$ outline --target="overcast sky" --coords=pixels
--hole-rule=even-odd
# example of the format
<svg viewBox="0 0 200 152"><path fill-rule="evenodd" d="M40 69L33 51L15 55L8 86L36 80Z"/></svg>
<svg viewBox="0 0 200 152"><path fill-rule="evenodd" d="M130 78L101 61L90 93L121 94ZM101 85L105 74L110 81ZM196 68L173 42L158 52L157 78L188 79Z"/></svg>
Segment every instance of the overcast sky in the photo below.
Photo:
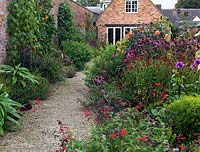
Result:
<svg viewBox="0 0 200 152"><path fill-rule="evenodd" d="M155 4L161 4L162 5L162 9L165 9L174 8L175 4L176 4L177 0L153 0L151 1Z"/></svg>

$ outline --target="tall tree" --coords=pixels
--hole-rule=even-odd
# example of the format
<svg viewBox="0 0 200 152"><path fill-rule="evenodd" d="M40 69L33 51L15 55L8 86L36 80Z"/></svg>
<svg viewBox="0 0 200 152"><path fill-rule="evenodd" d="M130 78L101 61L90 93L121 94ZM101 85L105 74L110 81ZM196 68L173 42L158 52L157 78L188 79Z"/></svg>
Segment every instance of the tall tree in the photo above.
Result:
<svg viewBox="0 0 200 152"><path fill-rule="evenodd" d="M178 0L177 4L174 6L177 8L200 8L200 0Z"/></svg>
<svg viewBox="0 0 200 152"><path fill-rule="evenodd" d="M77 0L78 3L84 6L95 6L100 3L99 0Z"/></svg>
<svg viewBox="0 0 200 152"><path fill-rule="evenodd" d="M69 5L65 0L65 2L60 4L59 8L58 19L58 32L59 46L63 40L70 40L74 33L75 27L74 23L73 22L73 16Z"/></svg>

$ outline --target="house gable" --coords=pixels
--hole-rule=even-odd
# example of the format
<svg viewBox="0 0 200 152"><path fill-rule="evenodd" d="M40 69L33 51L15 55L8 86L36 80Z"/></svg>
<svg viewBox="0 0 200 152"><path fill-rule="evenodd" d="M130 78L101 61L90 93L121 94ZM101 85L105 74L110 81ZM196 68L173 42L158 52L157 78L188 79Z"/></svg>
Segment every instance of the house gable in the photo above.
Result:
<svg viewBox="0 0 200 152"><path fill-rule="evenodd" d="M97 21L97 27L98 25L111 24L146 24L159 20L162 15L162 14L159 10L151 1L152 0L138 0L138 13L126 13L125 10L125 0L113 0L110 4L100 16Z"/></svg>
<svg viewBox="0 0 200 152"><path fill-rule="evenodd" d="M138 8L137 12L126 12L126 8L125 4L126 0L113 0L110 4L105 10L99 17L97 21L98 33L98 39L103 42L107 42L108 40L108 29L109 31L108 27L113 26L120 27L121 24L121 31L120 33L122 39L123 37L125 32L124 31L124 27L131 27L143 24L148 24L152 22L158 21L162 15L162 14L158 8L150 1L152 0L138 0ZM117 40L112 41L115 43L116 41Z"/></svg>

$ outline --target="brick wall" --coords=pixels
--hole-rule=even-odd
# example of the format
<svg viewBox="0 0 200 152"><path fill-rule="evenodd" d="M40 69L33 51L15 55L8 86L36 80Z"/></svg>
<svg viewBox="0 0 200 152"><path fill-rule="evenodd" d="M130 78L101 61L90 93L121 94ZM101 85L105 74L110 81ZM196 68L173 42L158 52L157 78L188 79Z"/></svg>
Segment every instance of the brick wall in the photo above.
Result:
<svg viewBox="0 0 200 152"><path fill-rule="evenodd" d="M8 39L8 36L6 31L7 27L7 15L8 13L7 8L9 1L10 0L0 0L0 63L3 63L6 55L6 47Z"/></svg>
<svg viewBox="0 0 200 152"><path fill-rule="evenodd" d="M92 17L96 17L95 14L91 12L85 8L75 2L74 2L70 0L68 0L69 5L70 5L74 20L75 25L81 25L81 23L85 22L87 18L87 14L91 15ZM54 6L53 10L52 8L52 13L54 14L56 23L57 23L57 18L59 5L65 1L66 0L52 0L52 2Z"/></svg>
<svg viewBox="0 0 200 152"><path fill-rule="evenodd" d="M138 0L138 13L126 13L125 10L125 0L114 0L108 8L102 13L97 21L98 33L98 37L100 41L106 42L106 28L105 24L123 24L127 25L132 24L146 24L159 20L162 15L161 13L151 1L152 0Z"/></svg>

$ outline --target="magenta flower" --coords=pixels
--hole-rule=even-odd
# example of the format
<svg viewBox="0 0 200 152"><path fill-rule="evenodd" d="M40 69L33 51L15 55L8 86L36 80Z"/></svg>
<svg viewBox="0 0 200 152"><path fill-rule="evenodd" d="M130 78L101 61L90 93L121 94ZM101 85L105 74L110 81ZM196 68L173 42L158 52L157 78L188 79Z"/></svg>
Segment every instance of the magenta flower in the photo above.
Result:
<svg viewBox="0 0 200 152"><path fill-rule="evenodd" d="M177 62L176 65L177 70L178 69L182 69L183 68L185 64L182 62Z"/></svg>
<svg viewBox="0 0 200 152"><path fill-rule="evenodd" d="M117 58L118 56L118 54L113 54L112 56L113 58Z"/></svg>
<svg viewBox="0 0 200 152"><path fill-rule="evenodd" d="M200 59L196 59L194 62L194 65L197 66L200 64Z"/></svg>
<svg viewBox="0 0 200 152"><path fill-rule="evenodd" d="M194 65L190 65L190 70L194 70L195 66L194 68Z"/></svg>

